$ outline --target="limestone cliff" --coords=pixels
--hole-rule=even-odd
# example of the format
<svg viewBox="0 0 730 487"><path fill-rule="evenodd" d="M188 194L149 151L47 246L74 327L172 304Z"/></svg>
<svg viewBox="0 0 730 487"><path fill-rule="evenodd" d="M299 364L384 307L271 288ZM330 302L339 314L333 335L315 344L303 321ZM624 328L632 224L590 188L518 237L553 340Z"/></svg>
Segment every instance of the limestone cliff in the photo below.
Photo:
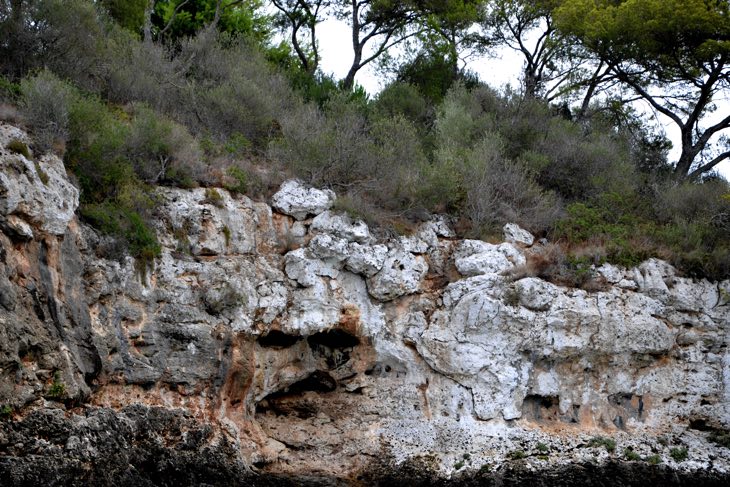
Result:
<svg viewBox="0 0 730 487"><path fill-rule="evenodd" d="M505 227L506 243L457 240L445 219L433 218L408 237L380 239L362 222L331 210L336 195L289 180L269 202L258 202L220 190L214 199L202 189L159 188L161 201L156 230L164 251L153 267L142 273L131 257L108 258L114 243L74 217L79 198L59 159L50 155L33 162L4 148L10 139L27 137L15 128L0 126L0 462L0 477L13 485L60 484L183 485L214 484L299 485L459 483L466 485L533 481L539 484L594 485L645 483L724 485L730 478L730 350L730 280L718 283L681 278L670 265L653 259L634 269L600 266L606 289L594 292L562 287L531 277L514 280L508 273L542 246L517 226Z"/></svg>

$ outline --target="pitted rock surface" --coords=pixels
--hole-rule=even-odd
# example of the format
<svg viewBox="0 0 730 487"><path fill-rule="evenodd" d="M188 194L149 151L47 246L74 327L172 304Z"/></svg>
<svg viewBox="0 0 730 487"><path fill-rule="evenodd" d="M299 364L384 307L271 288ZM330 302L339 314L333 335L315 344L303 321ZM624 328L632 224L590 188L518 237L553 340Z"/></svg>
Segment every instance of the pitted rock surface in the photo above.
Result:
<svg viewBox="0 0 730 487"><path fill-rule="evenodd" d="M104 256L109 240L73 217L78 197L61 166L51 170L48 185L36 180L34 163L4 151L0 156L3 172L0 238L0 408L0 475L14 485L32 485L56 472L62 484L120 482L133 485L252 482L258 485L309 485L385 484L404 475L423 486L441 482L466 485L554 478L585 480L585 471L615 475L637 485L649 478L668 485L699 479L708 484L725 485L730 471L730 450L712 442L730 429L730 280L718 283L681 277L668 263L653 259L632 270L606 265L595 270L609 284L599 292L562 287L531 276L513 281L507 271L526 262L527 242L491 244L473 240L457 240L443 218L425 222L409 236L377 241L366 224L328 209L334 197L324 190L316 207L296 206L288 195L311 191L298 183L286 182L274 207L220 190L213 200L204 190L158 189L162 204L156 229L163 255L142 275L131 257ZM662 466L625 460L626 448ZM608 437L617 444L611 452L601 445ZM671 452L687 449L685 461Z"/></svg>

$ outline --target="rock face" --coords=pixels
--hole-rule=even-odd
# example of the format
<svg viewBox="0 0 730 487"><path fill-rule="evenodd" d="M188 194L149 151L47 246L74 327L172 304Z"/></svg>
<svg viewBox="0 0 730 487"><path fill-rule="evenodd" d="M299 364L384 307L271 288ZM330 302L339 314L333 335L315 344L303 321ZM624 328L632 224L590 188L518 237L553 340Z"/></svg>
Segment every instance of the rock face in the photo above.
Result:
<svg viewBox="0 0 730 487"><path fill-rule="evenodd" d="M162 206L156 232L164 250L152 269L141 275L130 257L107 258L110 241L72 217L78 197L58 162L39 164L50 176L46 184L35 177L35 163L5 150L0 157L0 397L0 476L12 485L57 484L214 484L299 485L388 484L405 477L422 486L449 480L455 484L563 481L563 485L598 485L607 474L629 483L725 485L730 477L730 450L712 442L730 430L730 281L714 283L683 278L668 264L653 259L632 270L606 265L596 270L609 285L600 293L561 287L530 276L513 282L505 272L526 262L528 240L514 231L513 243L458 241L442 219L426 222L411 236L377 242L365 224L328 210L335 196L288 181L274 199L273 207L219 190L221 197L211 203L204 190L159 189ZM629 462L627 450L645 460Z"/></svg>

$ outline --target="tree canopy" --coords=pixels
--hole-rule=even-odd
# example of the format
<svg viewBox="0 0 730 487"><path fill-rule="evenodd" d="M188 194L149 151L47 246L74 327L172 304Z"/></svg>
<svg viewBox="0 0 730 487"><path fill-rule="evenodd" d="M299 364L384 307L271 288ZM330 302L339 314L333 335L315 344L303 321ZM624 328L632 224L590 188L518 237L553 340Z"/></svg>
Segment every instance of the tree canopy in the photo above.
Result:
<svg viewBox="0 0 730 487"><path fill-rule="evenodd" d="M680 177L695 177L705 173L730 156L730 146L727 142L726 131L730 126L730 114L708 121L720 93L730 90L730 4L722 0L628 0L618 1L592 0L563 0L554 12L557 24L609 66L615 76L655 110L672 120L681 131L681 154L675 166L675 173Z"/></svg>

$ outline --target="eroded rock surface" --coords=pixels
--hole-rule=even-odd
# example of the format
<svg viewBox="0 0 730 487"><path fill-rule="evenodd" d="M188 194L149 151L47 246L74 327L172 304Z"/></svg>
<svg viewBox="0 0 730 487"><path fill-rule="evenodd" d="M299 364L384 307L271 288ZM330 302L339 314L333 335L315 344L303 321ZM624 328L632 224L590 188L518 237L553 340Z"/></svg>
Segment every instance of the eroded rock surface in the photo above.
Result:
<svg viewBox="0 0 730 487"><path fill-rule="evenodd" d="M426 222L410 236L378 242L364 223L328 210L333 197L326 192L317 207L290 203L302 186L286 182L273 208L221 190L213 202L203 190L160 189L162 209L156 230L164 251L144 275L131 258L105 254L112 242L72 217L78 199L60 166L46 185L33 177L34 164L3 151L0 165L26 168L2 173L0 256L0 476L14 485L40 484L55 471L60 483L180 484L253 482L259 485L386 484L412 472L414 485L449 480L469 486L479 482L563 478L585 483L585 472L616 475L638 485L648 477L668 485L696 479L723 486L730 472L730 450L712 442L730 429L730 281L715 283L684 278L665 262L651 260L632 270L606 265L596 270L609 285L600 293L561 287L530 276L512 282L506 271L525 263L527 241L516 233L515 244L456 240L443 219ZM641 463L625 461L627 448L644 459ZM606 438L617 443L609 452Z"/></svg>

